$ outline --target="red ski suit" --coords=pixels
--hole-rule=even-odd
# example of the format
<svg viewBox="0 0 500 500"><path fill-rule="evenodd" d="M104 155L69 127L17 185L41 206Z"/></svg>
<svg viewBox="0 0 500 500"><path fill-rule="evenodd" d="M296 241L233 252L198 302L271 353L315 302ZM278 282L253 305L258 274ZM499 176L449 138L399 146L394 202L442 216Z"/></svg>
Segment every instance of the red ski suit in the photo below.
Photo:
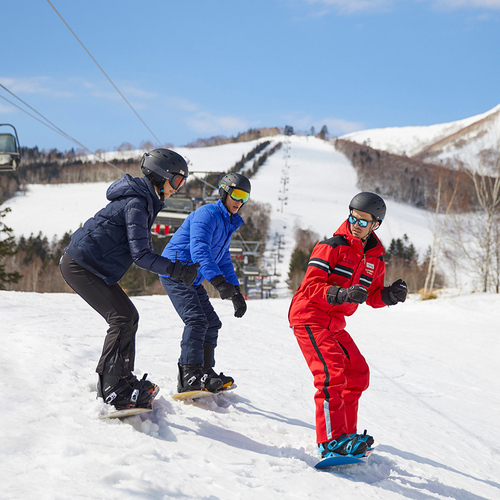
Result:
<svg viewBox="0 0 500 500"><path fill-rule="evenodd" d="M378 238L372 232L364 248L361 240L351 234L347 219L331 238L317 244L313 250L304 279L294 295L289 312L289 320L302 352L314 377L315 392L317 442L322 443L335 439L343 433L351 434L357 432L358 399L369 384L369 367L350 335L344 329L346 324L345 317L353 314L359 305L355 303L345 303L341 305L330 305L326 299L327 291L331 285L347 288L357 283L369 289L367 304L375 308L384 307L381 295L384 285L385 264L383 258L385 251Z"/></svg>

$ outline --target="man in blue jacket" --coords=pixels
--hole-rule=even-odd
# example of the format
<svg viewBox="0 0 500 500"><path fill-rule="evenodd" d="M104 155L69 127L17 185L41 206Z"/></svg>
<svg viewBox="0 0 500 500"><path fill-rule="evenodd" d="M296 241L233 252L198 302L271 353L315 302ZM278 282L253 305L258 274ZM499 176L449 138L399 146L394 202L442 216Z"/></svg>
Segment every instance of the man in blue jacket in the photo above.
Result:
<svg viewBox="0 0 500 500"><path fill-rule="evenodd" d="M229 388L234 382L233 378L215 372L213 368L215 364L214 351L217 345L218 332L222 324L211 303L202 282L206 279L217 289L222 299L232 299L236 317L241 318L246 312L246 302L239 290L239 282L234 270L229 250L232 235L244 222L237 212L249 199L251 187L250 182L245 176L235 173L224 175L219 184L220 200L214 204L204 205L188 216L182 225L175 233L163 251L162 256L183 261L193 261L199 263L198 277L191 286L186 287L172 274L161 275L160 279L174 307L185 324L181 345L181 353L179 361L178 393L194 390L206 390L212 392Z"/></svg>
<svg viewBox="0 0 500 500"><path fill-rule="evenodd" d="M75 232L61 259L60 265L61 273L68 285L102 316L109 325L101 357L97 365L98 381L98 395L118 409L137 407L148 407L158 392L158 386L147 380L145 375L140 382L134 375L135 339L139 317L136 308L118 283L133 262L142 268L158 274L167 273L176 277L180 286L187 286L192 284L196 276L197 265L189 265L157 255L152 251L151 227L158 213L163 206L163 201L181 187L188 175L188 167L183 157L165 148L158 148L144 154L141 165L145 178L134 178L127 174L110 186L107 191L107 198L111 202Z"/></svg>

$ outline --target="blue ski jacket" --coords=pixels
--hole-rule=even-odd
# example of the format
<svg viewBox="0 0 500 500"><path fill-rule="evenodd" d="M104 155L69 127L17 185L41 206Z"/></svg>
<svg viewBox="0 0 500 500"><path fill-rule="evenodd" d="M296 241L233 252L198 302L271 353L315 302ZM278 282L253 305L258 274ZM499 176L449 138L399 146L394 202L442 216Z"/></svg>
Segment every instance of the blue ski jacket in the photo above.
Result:
<svg viewBox="0 0 500 500"><path fill-rule="evenodd" d="M106 196L110 203L91 218L72 235L71 241L65 252L76 262L89 271L102 279L109 285L118 282L129 268L133 262L142 268L158 274L171 273L174 265L169 259L158 255L153 252L150 228L163 205L151 184L146 178L134 178L127 174L109 186Z"/></svg>
<svg viewBox="0 0 500 500"><path fill-rule="evenodd" d="M220 199L214 204L203 205L188 216L181 226L174 234L161 255L173 261L178 260L184 263L197 262L201 265L194 285L199 285L204 279L211 280L216 276L223 275L226 280L234 285L239 284L231 259L229 249L231 238L234 232L245 223L238 214L230 214Z"/></svg>

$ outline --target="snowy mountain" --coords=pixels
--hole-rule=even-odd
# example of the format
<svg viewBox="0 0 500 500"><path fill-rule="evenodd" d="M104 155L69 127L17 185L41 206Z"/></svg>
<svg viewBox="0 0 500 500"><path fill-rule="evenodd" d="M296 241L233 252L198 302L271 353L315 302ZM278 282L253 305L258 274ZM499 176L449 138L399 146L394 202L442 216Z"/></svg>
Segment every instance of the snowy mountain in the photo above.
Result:
<svg viewBox="0 0 500 500"><path fill-rule="evenodd" d="M373 148L400 155L404 155L425 161L445 164L453 166L453 160L458 159L467 163L472 167L479 162L478 156L481 152L491 148L497 148L500 137L500 104L494 108L482 114L465 119L453 122L428 126L412 127L393 127L381 129L373 129L356 132L342 136L344 139L367 145Z"/></svg>

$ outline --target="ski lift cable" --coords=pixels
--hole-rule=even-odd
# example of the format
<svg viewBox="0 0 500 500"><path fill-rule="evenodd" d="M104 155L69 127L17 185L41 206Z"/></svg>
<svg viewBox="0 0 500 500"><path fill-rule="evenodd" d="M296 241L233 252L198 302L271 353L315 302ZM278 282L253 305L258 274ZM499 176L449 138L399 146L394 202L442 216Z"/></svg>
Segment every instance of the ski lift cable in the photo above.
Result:
<svg viewBox="0 0 500 500"><path fill-rule="evenodd" d="M24 110L4 97L0 96L1 97L22 111L26 112L27 114L41 122L42 124L46 125L54 131L59 133L65 137L79 146L90 152L85 146L81 144L75 139L67 134L58 127L26 102L16 95L2 84L0 82L0 87L17 99L23 104L34 112L42 118L46 123L43 122L34 116Z"/></svg>
<svg viewBox="0 0 500 500"><path fill-rule="evenodd" d="M115 89L143 124L155 139L158 145L162 144L160 140L156 136L150 128L141 117L130 103L99 64L86 47L74 32L61 15L49 0L47 0L48 3L66 26L82 47L108 80Z"/></svg>
<svg viewBox="0 0 500 500"><path fill-rule="evenodd" d="M0 87L2 88L12 95L30 109L40 116L44 121L41 120L5 97L0 94L0 98L1 98L20 110L49 128L82 148L86 151L94 155L98 158L104 163L114 168L124 174L127 173L115 165L109 162L103 158L97 153L92 151L78 141L67 134L27 103L17 96L3 85L0 82Z"/></svg>
<svg viewBox="0 0 500 500"><path fill-rule="evenodd" d="M0 98L4 100L21 111L27 114L31 117L38 121L52 130L57 133L61 133L59 131L47 123L44 122L35 116L23 109L19 106L5 97L1 95L0 94ZM2 86L3 87L4 86L0 84L0 86Z"/></svg>

